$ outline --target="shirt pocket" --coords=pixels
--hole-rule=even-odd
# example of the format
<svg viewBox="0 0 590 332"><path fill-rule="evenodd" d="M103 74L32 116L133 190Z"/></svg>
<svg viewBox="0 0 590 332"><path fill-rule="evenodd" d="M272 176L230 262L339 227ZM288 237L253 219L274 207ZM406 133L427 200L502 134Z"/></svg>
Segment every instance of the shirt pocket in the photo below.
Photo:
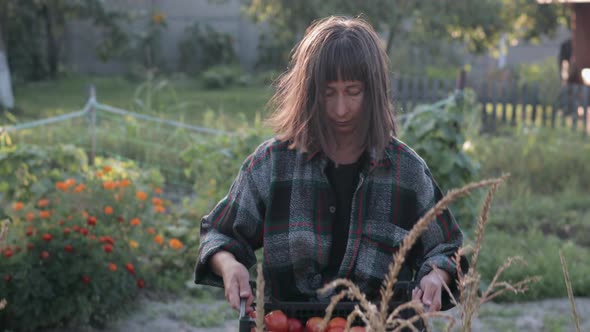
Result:
<svg viewBox="0 0 590 332"><path fill-rule="evenodd" d="M362 232L363 241L374 246L380 250L387 252L391 254L398 249L404 238L410 232L390 222L377 221L369 219L363 223Z"/></svg>

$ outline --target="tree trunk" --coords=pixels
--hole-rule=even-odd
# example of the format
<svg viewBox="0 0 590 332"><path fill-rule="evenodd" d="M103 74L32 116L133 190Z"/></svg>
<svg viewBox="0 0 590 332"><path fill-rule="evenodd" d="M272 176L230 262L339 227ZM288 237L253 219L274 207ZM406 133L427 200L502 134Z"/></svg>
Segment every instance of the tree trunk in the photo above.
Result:
<svg viewBox="0 0 590 332"><path fill-rule="evenodd" d="M0 29L0 107L2 107L10 109L14 108L14 98L12 90L10 70L9 70L6 52L4 42L2 36L1 26Z"/></svg>
<svg viewBox="0 0 590 332"><path fill-rule="evenodd" d="M45 22L45 27L47 36L46 43L46 51L48 70L49 77L53 79L57 78L58 64L58 50L56 38L55 34L54 17L51 11L50 5L44 4L41 11L42 16Z"/></svg>

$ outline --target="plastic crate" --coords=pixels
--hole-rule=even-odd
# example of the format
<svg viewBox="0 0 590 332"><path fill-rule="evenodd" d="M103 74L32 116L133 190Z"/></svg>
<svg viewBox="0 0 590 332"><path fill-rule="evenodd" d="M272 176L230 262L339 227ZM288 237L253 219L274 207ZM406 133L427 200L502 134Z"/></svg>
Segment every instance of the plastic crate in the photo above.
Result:
<svg viewBox="0 0 590 332"><path fill-rule="evenodd" d="M326 308L330 303L306 302L287 302L274 300L269 303L265 303L265 313L275 310L280 310L284 312L287 317L299 319L304 325L307 320L312 317L324 317ZM396 285L394 292L395 296L390 303L390 308L393 309L399 305L405 303L411 299L411 292L415 285L413 282L401 282ZM242 299L239 321L239 332L250 332L251 328L255 327L255 320L246 315L246 302ZM358 302L345 302L341 301L335 307L331 317L341 317L346 318L354 309ZM361 320L357 320L354 324L361 324Z"/></svg>

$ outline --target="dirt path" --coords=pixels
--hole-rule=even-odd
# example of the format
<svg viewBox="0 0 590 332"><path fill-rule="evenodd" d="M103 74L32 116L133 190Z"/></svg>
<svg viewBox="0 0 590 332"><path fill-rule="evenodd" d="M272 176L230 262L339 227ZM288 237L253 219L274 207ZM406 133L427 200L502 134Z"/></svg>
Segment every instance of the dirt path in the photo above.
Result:
<svg viewBox="0 0 590 332"><path fill-rule="evenodd" d="M215 300L205 301L197 301L191 298L160 301L143 298L140 302L136 310L128 316L115 322L101 331L128 332L141 332L145 331L162 332L174 331L183 332L238 332L238 315L230 309L224 301ZM483 306L478 316L473 323L473 331L494 332L527 331L538 332L558 332L575 331L569 302L566 298L534 302L503 304L490 303ZM576 299L577 310L581 320L581 331L590 331L590 298ZM433 324L433 331L444 331L444 322L436 320ZM82 330L74 329L83 332L97 332L100 330L88 329ZM457 310L451 310L450 313L459 319ZM60 330L52 332L71 332L75 330Z"/></svg>

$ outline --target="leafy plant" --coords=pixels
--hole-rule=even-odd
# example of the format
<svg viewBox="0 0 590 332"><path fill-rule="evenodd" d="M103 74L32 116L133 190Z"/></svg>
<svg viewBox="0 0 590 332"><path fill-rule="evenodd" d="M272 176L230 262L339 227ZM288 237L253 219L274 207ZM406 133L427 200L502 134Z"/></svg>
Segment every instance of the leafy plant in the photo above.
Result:
<svg viewBox="0 0 590 332"><path fill-rule="evenodd" d="M434 177L443 189L459 187L473 179L477 173L479 166L476 161L469 156L464 149L469 135L476 131L475 125L477 110L474 94L469 91L459 92L445 100L431 105L418 106L402 125L401 138L420 155L424 158L433 173ZM462 224L471 225L475 220L477 201L475 195L456 204L455 212L459 220L466 219Z"/></svg>
<svg viewBox="0 0 590 332"><path fill-rule="evenodd" d="M194 74L212 66L221 65L233 64L237 62L237 57L234 47L235 40L231 35L217 30L209 25L205 25L203 29L198 22L190 26L185 31L185 37L179 42L178 47L180 55L180 69L185 72Z"/></svg>

